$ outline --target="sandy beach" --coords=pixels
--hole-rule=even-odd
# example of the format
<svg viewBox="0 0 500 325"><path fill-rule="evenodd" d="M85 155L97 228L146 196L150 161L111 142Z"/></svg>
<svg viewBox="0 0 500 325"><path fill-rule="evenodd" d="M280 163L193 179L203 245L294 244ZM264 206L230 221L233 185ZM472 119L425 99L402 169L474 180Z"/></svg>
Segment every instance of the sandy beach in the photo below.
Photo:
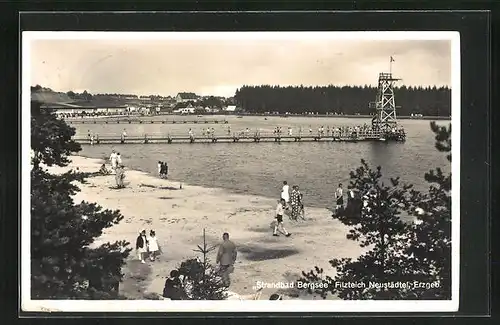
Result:
<svg viewBox="0 0 500 325"><path fill-rule="evenodd" d="M270 224L273 220L277 200L269 198L231 193L223 189L200 187L163 179L146 173L125 168L125 189L115 189L115 175L89 177L86 184L79 184L81 191L74 198L76 204L83 200L97 203L106 209L120 210L124 217L121 223L106 230L95 244L119 240L127 240L133 248L123 272L125 276L119 292L131 298L140 299L147 293L162 293L165 280L169 273L186 259L201 255L193 250L203 241L203 228L205 228L207 243L213 245L222 242L222 233L228 232L239 252L231 282L230 290L241 295L253 295L257 281L271 284L296 280L303 271L308 271L317 266L324 268L325 273L332 275L334 271L328 262L332 257L358 257L364 251L354 242L346 239L347 227L331 217L331 212L326 209L306 208L306 221L292 222L285 216L285 226L292 236L288 238L284 236L273 237ZM155 230L163 252L158 260L141 264L137 259L135 251L135 241L140 229ZM104 161L72 155L70 166L63 168L48 168L50 172L57 173L76 168L83 172L96 172ZM287 291L271 288L263 288L261 299L268 299L271 293ZM323 299L319 297L301 295L298 299ZM215 263L215 251L210 254L211 262Z"/></svg>

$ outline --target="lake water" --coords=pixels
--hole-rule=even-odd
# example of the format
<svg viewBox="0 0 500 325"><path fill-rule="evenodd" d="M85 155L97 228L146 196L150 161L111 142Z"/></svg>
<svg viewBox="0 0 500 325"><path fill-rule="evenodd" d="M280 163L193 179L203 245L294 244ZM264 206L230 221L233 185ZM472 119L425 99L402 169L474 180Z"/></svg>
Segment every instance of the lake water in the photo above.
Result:
<svg viewBox="0 0 500 325"><path fill-rule="evenodd" d="M158 160L167 161L169 166L169 178L193 185L225 188L238 193L244 193L279 198L283 180L287 180L290 185L298 184L303 192L306 205L318 207L331 207L335 190L339 182L348 185L349 172L360 166L360 160L364 159L374 167L378 165L382 166L382 173L388 177L400 176L402 180L413 184L418 189L424 189L428 186L424 179L424 173L433 168L440 167L449 172L450 166L443 155L434 148L434 135L430 129L430 121L420 120L400 120L407 133L407 141L403 143L362 142L354 143L331 142L273 143L220 143L168 144L82 145L82 150L79 154L87 157L108 159L112 149L116 149L120 153L127 168L145 171L156 175ZM244 130L247 126L251 130L259 129L263 132L272 132L274 127L281 126L284 132L290 125L296 134L299 126L308 131L309 127L316 131L318 127L354 126L371 123L368 119L292 117L287 118L275 117L255 117L216 116L200 118L223 120L227 119L229 124L74 124L77 138L86 137L89 130L102 136L109 135L119 136L125 127L128 136L134 136L168 134L187 134L190 127L198 136L206 126L215 128L216 134L226 134L228 125L234 131ZM438 124L448 125L449 121L439 121ZM177 116L176 119L189 119ZM154 119L165 119L165 117L158 117Z"/></svg>

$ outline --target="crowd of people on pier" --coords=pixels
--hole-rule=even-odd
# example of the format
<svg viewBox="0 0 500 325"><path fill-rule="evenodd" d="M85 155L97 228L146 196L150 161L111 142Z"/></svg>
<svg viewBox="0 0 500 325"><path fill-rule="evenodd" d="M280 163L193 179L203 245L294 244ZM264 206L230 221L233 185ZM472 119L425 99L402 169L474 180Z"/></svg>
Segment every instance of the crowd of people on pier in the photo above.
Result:
<svg viewBox="0 0 500 325"><path fill-rule="evenodd" d="M272 132L262 132L262 128L257 128L252 130L248 127L237 131L233 131L230 126L224 127L226 128L216 135L217 130L213 127L203 128L200 132L202 138L212 139L216 139L218 135L224 137L246 138L266 136L283 137L302 137L306 136L323 138L344 139L356 139L370 136L379 135L379 131L376 131L371 125L366 124L357 126L343 126L341 127L319 126L314 131L311 125L307 130L301 126L297 128L287 127L285 132L282 126L277 126L273 128ZM96 133L91 133L89 129L87 137L88 141L91 145L100 143L99 135ZM404 135L404 128L397 126L388 131L389 134L398 135ZM196 138L196 132L193 128L189 128L187 133L189 138L193 143ZM120 142L125 144L127 137L127 133L125 129L120 133ZM148 135L144 134L145 143L148 143ZM172 138L171 134L167 132L167 138Z"/></svg>

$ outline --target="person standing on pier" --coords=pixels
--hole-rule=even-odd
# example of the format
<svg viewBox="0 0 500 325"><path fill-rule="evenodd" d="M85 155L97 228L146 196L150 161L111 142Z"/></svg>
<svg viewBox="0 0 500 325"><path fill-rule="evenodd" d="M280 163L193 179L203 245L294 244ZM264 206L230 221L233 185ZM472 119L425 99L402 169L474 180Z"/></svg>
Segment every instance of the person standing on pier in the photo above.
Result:
<svg viewBox="0 0 500 325"><path fill-rule="evenodd" d="M341 182L336 190L336 212L339 212L340 209L343 208L344 201L343 200L343 192L342 185Z"/></svg>
<svg viewBox="0 0 500 325"><path fill-rule="evenodd" d="M228 287L230 286L230 275L234 270L234 265L237 257L237 253L236 246L229 238L229 234L227 232L223 234L223 242L220 244L216 259L216 263L219 264L219 271L222 278L223 283Z"/></svg>
<svg viewBox="0 0 500 325"><path fill-rule="evenodd" d="M123 129L122 136L121 134L121 139L122 143L124 143L126 139L127 135L126 129Z"/></svg>
<svg viewBox="0 0 500 325"><path fill-rule="evenodd" d="M286 203L284 199L283 198L279 200L276 210L276 221L274 225L273 234L273 236L279 236L278 234L278 230L283 233L287 238L291 235L284 227L283 222L283 218L284 210Z"/></svg>
<svg viewBox="0 0 500 325"><path fill-rule="evenodd" d="M288 203L290 198L289 191L289 184L288 186L287 181L284 181L283 184L281 195L281 200L282 198L285 202L285 208Z"/></svg>

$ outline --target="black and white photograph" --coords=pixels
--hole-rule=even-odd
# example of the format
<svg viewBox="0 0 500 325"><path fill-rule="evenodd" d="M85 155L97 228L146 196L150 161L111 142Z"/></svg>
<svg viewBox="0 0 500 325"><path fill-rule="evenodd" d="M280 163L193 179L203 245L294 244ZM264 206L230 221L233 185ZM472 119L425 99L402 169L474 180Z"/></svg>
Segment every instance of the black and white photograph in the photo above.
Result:
<svg viewBox="0 0 500 325"><path fill-rule="evenodd" d="M285 309L291 312L402 312L457 311L459 290L460 176L460 156L460 35L456 32L45 32L22 33L22 138L24 159L22 163L21 302L22 311L105 312L120 311L177 312L272 312Z"/></svg>

